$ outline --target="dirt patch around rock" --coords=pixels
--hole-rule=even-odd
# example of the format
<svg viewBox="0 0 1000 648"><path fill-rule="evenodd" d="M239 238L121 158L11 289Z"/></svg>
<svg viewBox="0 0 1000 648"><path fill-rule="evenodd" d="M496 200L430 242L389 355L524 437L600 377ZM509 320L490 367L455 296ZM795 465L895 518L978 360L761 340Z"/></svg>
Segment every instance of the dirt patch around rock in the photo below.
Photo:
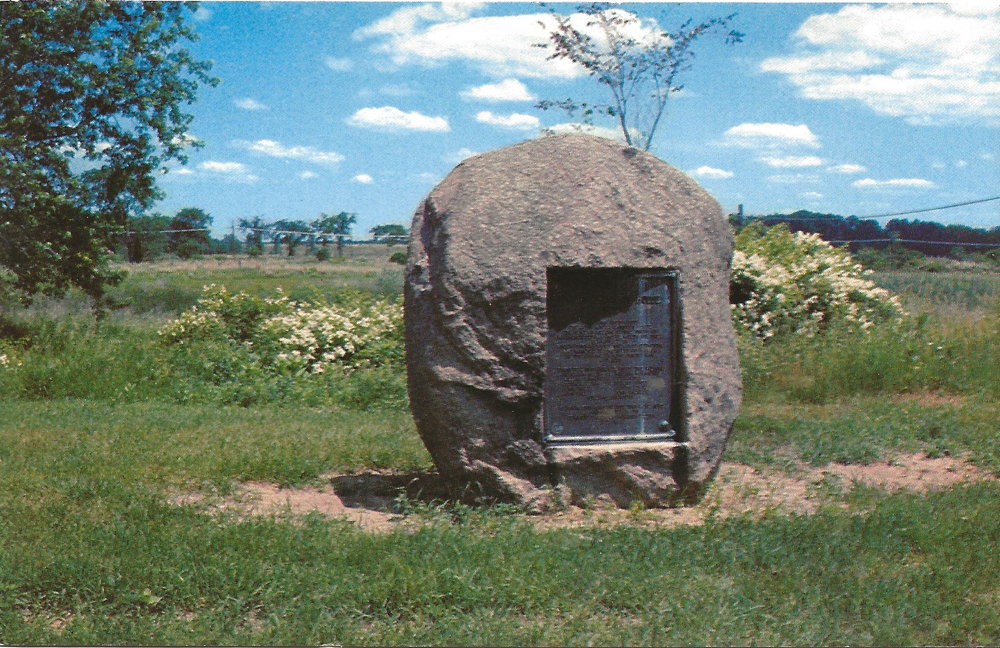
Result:
<svg viewBox="0 0 1000 648"><path fill-rule="evenodd" d="M565 507L539 515L521 515L522 519L540 529L636 524L667 527L704 524L709 518L725 518L739 515L810 514L822 506L846 506L845 496L856 483L892 492L903 490L918 492L943 489L963 483L996 479L993 475L955 457L932 458L922 454L907 454L888 461L862 465L829 464L820 468L799 463L790 471L764 470L737 463L724 463L704 498L696 506L667 509L621 509L603 506L598 502L586 507ZM172 496L174 504L200 506L211 512L231 512L240 517L259 515L290 515L294 517L312 513L346 520L369 532L387 532L421 522L420 516L400 514L397 500L401 493L412 502L447 502L447 492L433 473L372 473L329 475L323 487L285 488L266 482L246 482L239 485L231 496L221 497L192 493Z"/></svg>

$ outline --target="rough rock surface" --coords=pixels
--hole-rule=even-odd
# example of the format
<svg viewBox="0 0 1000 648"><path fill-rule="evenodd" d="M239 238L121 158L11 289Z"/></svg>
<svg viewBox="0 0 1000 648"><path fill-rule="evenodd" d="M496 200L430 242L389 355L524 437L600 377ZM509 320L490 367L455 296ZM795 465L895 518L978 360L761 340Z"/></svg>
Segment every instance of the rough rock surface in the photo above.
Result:
<svg viewBox="0 0 1000 648"><path fill-rule="evenodd" d="M473 157L458 165L417 208L412 224L405 289L407 363L411 406L419 433L443 476L492 496L542 509L555 493L574 502L609 499L624 507L637 500L650 507L695 501L717 469L740 402L741 382L727 295L733 237L716 201L689 177L653 156L606 139L574 134L544 137ZM679 272L681 420L683 442L627 442L598 445L548 445L543 441L542 420L546 354L546 268L571 267L675 269Z"/></svg>

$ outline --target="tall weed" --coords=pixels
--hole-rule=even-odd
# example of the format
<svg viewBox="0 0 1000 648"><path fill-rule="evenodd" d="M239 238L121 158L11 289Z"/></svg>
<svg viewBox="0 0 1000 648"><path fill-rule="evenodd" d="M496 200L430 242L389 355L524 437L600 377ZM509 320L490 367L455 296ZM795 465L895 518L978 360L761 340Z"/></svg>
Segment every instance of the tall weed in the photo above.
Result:
<svg viewBox="0 0 1000 648"><path fill-rule="evenodd" d="M884 324L861 335L854 331L835 329L811 338L790 336L779 344L764 343L749 336L742 336L739 341L744 384L748 399L814 402L825 402L857 394L892 393L922 390L943 390L963 393L1000 395L1000 368L996 360L1000 355L1000 315L996 314L980 322L946 323L923 315L897 324Z"/></svg>

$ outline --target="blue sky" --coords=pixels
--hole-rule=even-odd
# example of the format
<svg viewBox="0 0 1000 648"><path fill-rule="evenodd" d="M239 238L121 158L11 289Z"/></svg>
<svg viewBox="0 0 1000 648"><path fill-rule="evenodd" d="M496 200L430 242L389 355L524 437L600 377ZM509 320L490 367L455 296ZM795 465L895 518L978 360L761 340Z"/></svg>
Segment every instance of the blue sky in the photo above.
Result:
<svg viewBox="0 0 1000 648"><path fill-rule="evenodd" d="M603 100L602 89L576 68L545 60L545 51L530 45L546 40L544 7L523 3L206 2L193 21L202 38L190 48L198 58L212 60L220 85L201 90L189 135L204 142L184 167L175 165L160 183L167 195L155 209L170 214L183 207L200 207L213 216L216 235L227 233L233 220L243 217L313 220L323 213L356 212L355 237L362 238L374 224L408 223L419 201L464 157L539 136L542 129L572 129L566 113L534 109L538 98ZM682 79L685 89L673 97L650 152L695 178L730 212L741 202L749 214L807 209L827 213L870 215L943 205L1000 195L1000 12L997 2L975 0L961 4L641 3L620 5L644 18L644 26L672 29L688 18L699 20L736 13L734 27L746 34L744 43L727 47L718 36L698 42L693 69ZM1000 201L910 217L987 227L1000 226ZM576 4L550 4L562 15L573 14ZM612 123L597 122L598 134L615 135Z"/></svg>

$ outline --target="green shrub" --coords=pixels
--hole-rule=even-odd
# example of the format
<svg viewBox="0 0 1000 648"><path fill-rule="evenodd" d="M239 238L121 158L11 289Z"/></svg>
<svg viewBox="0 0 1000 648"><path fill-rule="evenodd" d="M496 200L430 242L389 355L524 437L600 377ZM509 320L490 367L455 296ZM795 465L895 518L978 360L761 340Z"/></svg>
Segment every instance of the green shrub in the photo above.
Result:
<svg viewBox="0 0 1000 648"><path fill-rule="evenodd" d="M730 287L730 299L734 322L738 331L761 339L812 336L821 331L833 327L864 331L877 322L899 320L903 312L896 298L867 278L868 271L854 261L846 249L834 248L816 234L792 233L783 225L767 228L754 224L742 230L736 239Z"/></svg>
<svg viewBox="0 0 1000 648"><path fill-rule="evenodd" d="M257 297L242 293L232 294L222 286L206 286L204 296L198 303L161 329L160 334L167 345L179 349L173 360L216 385L258 381L263 376L319 376L329 371L345 374L365 367L401 366L404 359L402 309L399 304L348 290L332 300L294 301L283 295L276 297Z"/></svg>
<svg viewBox="0 0 1000 648"><path fill-rule="evenodd" d="M203 246L195 240L185 239L179 243L174 251L177 257L184 259L193 259L200 258L201 254L203 251Z"/></svg>
<svg viewBox="0 0 1000 648"><path fill-rule="evenodd" d="M919 251L911 249L894 242L882 249L870 248L863 248L855 253L855 259L865 267L875 270L888 270L912 268L920 268L927 259L925 255Z"/></svg>
<svg viewBox="0 0 1000 648"><path fill-rule="evenodd" d="M331 255L328 249L322 247L316 251L315 256L318 262L324 262L330 260Z"/></svg>

